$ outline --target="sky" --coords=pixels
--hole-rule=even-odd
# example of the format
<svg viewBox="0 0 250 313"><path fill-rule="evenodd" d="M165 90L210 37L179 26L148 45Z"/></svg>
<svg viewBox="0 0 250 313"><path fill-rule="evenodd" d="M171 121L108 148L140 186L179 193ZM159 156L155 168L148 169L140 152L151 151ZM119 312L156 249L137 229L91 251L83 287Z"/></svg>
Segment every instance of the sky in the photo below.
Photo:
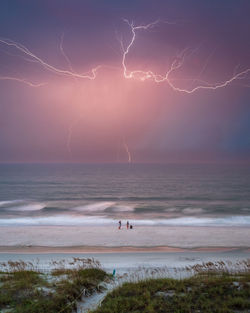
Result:
<svg viewBox="0 0 250 313"><path fill-rule="evenodd" d="M179 163L250 162L250 43L249 39L250 19L250 2L241 0L189 0L133 0L129 1L109 0L52 0L1 0L0 8L0 162L90 162Z"/></svg>

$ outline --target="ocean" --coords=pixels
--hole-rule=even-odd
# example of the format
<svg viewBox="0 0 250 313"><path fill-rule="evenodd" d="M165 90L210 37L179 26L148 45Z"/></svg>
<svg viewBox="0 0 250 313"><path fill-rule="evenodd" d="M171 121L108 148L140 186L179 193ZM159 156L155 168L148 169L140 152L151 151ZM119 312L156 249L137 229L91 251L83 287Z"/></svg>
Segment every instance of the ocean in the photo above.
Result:
<svg viewBox="0 0 250 313"><path fill-rule="evenodd" d="M167 226L241 226L246 227L250 226L250 167L245 165L168 165L158 164L0 164L0 226L93 226L117 225L118 220L130 220L134 225Z"/></svg>

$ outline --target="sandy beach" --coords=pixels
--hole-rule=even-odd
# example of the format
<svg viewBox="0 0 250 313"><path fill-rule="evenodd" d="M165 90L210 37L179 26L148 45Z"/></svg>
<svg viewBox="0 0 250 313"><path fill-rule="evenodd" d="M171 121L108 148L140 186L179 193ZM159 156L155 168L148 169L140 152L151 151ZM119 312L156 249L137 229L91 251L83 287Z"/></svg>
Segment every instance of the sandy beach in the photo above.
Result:
<svg viewBox="0 0 250 313"><path fill-rule="evenodd" d="M150 251L147 252L143 251L117 251L107 252L102 251L102 253L94 252L77 252L66 250L60 252L56 250L54 252L41 250L40 252L38 247L37 250L29 253L22 251L6 251L0 253L0 262L24 260L26 263L30 261L35 263L39 262L38 268L42 270L49 270L51 267L51 260L55 261L66 260L66 262L70 262L74 258L93 258L101 262L104 269L111 272L115 269L121 274L125 272L136 270L141 267L156 268L162 268L166 267L170 269L177 268L183 268L188 265L192 265L204 262L215 262L220 260L233 262L234 263L246 259L250 257L249 251L238 249L229 250L205 251L186 250L178 252L174 251L170 252Z"/></svg>
<svg viewBox="0 0 250 313"><path fill-rule="evenodd" d="M44 226L34 227L0 227L0 234L1 241L0 250L0 261L16 260L33 261L39 259L39 263L42 268L49 268L49 263L53 260L69 260L75 257L80 257L87 258L92 257L100 261L106 270L111 270L114 268L119 268L124 271L141 266L156 267L182 267L187 265L210 261L227 260L234 262L250 257L250 228L244 227L165 227L139 226L130 231L123 227L120 231L115 227L63 227L59 226L55 227Z"/></svg>
<svg viewBox="0 0 250 313"><path fill-rule="evenodd" d="M37 247L15 248L6 248L5 252L1 246L0 262L15 261L23 260L25 262L32 262L37 270L47 273L54 267L54 261L64 264L64 260L68 264L75 258L93 258L101 263L102 268L109 273L116 271L116 277L114 281L106 285L107 289L101 293L95 293L91 296L82 298L77 304L76 312L80 313L92 310L98 306L104 298L108 292L125 282L135 282L147 278L170 277L179 279L189 277L191 272L187 271L185 267L206 262L211 262L224 261L230 269L230 265L233 270L235 265L242 260L246 260L250 255L249 251L242 249L219 248L213 249L209 248L203 249L178 249L168 248L169 250L164 252L157 250L160 248L154 248L155 250L145 252L145 248L141 249L135 248L133 252L131 247L117 248L110 250L103 248L100 253L91 251L94 247L89 247L89 251L81 252L77 252L76 247L67 248Z"/></svg>
<svg viewBox="0 0 250 313"><path fill-rule="evenodd" d="M224 261L228 268L232 269L242 261L250 258L249 236L250 230L246 227L149 227L136 227L132 230L123 229L119 230L115 227L65 227L59 226L55 227L43 226L30 227L0 227L1 242L0 251L0 265L9 261L17 261L32 262L36 269L47 274L58 264L70 268L74 258L92 258L99 261L103 269L110 273L116 272L116 278L113 284L108 285L107 290L102 293L96 293L92 296L77 303L77 312L86 312L90 309L96 308L109 291L127 281L135 281L139 279L163 277L186 278L192 274L185 267L210 262Z"/></svg>
<svg viewBox="0 0 250 313"><path fill-rule="evenodd" d="M116 226L99 226L95 227L91 226L87 227L72 226L52 226L6 227L0 227L1 251L3 251L3 247L23 247L27 246L52 247L118 247L145 247L149 248L156 247L187 248L226 248L232 247L243 248L250 248L250 227L190 227L142 226L138 226L132 230L127 230L125 227L120 230Z"/></svg>

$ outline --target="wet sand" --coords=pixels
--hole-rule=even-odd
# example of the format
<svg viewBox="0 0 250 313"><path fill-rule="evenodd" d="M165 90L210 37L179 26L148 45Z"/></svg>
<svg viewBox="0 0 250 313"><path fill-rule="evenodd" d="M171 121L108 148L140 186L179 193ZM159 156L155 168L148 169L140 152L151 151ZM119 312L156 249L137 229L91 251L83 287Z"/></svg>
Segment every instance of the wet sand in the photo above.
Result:
<svg viewBox="0 0 250 313"><path fill-rule="evenodd" d="M92 247L98 247L98 251L104 248L108 248L112 249L120 247L122 249L126 247L132 249L136 247L141 249L145 248L150 249L162 249L165 251L168 249L183 249L190 248L194 249L209 248L213 249L236 248L250 248L250 227L220 227L160 226L138 226L131 230L124 228L118 230L116 226L96 226L86 226L82 227L78 226L35 226L23 227L0 227L0 252L7 248L18 249L24 249L24 247L41 247L40 249L47 247L54 249L74 247L75 251L85 249L97 249Z"/></svg>

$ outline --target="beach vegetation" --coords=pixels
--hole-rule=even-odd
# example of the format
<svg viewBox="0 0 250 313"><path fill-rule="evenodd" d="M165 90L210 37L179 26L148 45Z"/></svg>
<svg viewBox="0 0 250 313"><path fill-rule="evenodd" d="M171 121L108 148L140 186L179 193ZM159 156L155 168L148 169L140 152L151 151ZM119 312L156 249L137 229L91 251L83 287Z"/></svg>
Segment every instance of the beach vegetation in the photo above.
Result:
<svg viewBox="0 0 250 313"><path fill-rule="evenodd" d="M71 313L76 311L77 305L85 302L86 298L101 292L106 296L100 305L94 310L92 305L92 313L137 313L141 312L152 313L244 313L250 312L250 260L241 261L235 264L221 261L217 262L210 262L188 266L182 269L174 268L174 278L166 278L171 272L167 269L162 268L144 269L144 278L142 276L143 268L132 276L127 274L113 277L102 269L99 262L92 259L74 258L71 263L64 260L51 262L49 271L39 269L37 265L21 261L1 263L0 284L0 311L7 313ZM108 289L104 290L108 284L114 286L108 294ZM184 274L184 279L180 276L182 270Z"/></svg>
<svg viewBox="0 0 250 313"><path fill-rule="evenodd" d="M92 262L88 259L79 261L79 259L70 263L71 268L66 269L61 267L57 268L55 267L51 272L47 273L33 269L33 265L21 261L14 264L5 264L5 270L0 275L0 311L19 313L60 313L58 312L71 313L76 307L76 303L85 296L102 290L100 283L110 278L110 276L98 266L96 262ZM64 262L64 266L68 265Z"/></svg>
<svg viewBox="0 0 250 313"><path fill-rule="evenodd" d="M91 313L137 313L141 312L150 313L229 313L243 313L250 312L250 274L249 267L250 263L249 260L234 266L234 270L219 262L214 263L210 262L188 267L185 269L186 273L190 272L191 276L183 279L163 278L150 278L135 282L127 282L110 292L105 298L99 307ZM241 268L240 272L235 270Z"/></svg>

